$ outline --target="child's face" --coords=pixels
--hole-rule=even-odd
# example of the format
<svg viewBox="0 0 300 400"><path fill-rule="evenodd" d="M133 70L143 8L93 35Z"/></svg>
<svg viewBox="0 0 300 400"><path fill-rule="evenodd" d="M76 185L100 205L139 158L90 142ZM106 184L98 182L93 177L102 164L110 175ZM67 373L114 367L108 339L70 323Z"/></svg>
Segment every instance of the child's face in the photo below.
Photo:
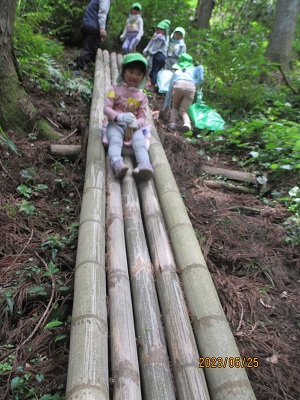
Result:
<svg viewBox="0 0 300 400"><path fill-rule="evenodd" d="M141 83L144 77L144 73L139 69L138 68L134 68L128 67L124 72L123 78L125 83L129 86L134 87L138 87Z"/></svg>
<svg viewBox="0 0 300 400"><path fill-rule="evenodd" d="M162 29L157 27L156 29L156 33L159 34L161 34L165 35L166 34L165 30Z"/></svg>
<svg viewBox="0 0 300 400"><path fill-rule="evenodd" d="M175 31L173 36L175 40L179 40L183 39L183 34L181 32L177 31Z"/></svg>
<svg viewBox="0 0 300 400"><path fill-rule="evenodd" d="M132 9L131 10L131 15L135 15L140 14L140 10L138 8L134 8Z"/></svg>

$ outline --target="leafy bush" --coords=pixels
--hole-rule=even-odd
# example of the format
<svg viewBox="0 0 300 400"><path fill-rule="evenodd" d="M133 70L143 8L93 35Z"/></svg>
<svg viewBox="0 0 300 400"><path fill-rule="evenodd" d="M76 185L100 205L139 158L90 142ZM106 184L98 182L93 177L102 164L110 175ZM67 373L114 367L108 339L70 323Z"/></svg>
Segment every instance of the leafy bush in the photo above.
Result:
<svg viewBox="0 0 300 400"><path fill-rule="evenodd" d="M39 31L39 27L48 19L50 13L44 12L37 12L18 15L15 24L14 41L17 57L22 59L37 57L41 56L46 53L50 56L58 60L63 58L63 46L52 38L48 38Z"/></svg>
<svg viewBox="0 0 300 400"><path fill-rule="evenodd" d="M223 108L227 108L234 112L241 109L246 111L257 105L262 104L265 87L261 84L262 76L270 72L273 67L265 60L264 53L266 44L263 29L257 24L253 24L248 36L234 31L226 31L217 27L209 31L201 31L193 30L191 34L192 38L187 38L188 51L192 54L197 62L205 66L205 81L203 86L203 90L206 98L216 102L217 104L221 103Z"/></svg>

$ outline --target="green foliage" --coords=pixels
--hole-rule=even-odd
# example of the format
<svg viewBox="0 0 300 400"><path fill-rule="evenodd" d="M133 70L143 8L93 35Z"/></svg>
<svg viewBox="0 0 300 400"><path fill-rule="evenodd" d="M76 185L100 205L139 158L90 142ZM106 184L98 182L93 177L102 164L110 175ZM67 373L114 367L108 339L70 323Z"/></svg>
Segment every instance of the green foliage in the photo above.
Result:
<svg viewBox="0 0 300 400"><path fill-rule="evenodd" d="M51 5L51 1L45 1L39 10L32 10L26 2L20 2L15 23L15 29L14 38L17 58L20 64L20 71L23 75L27 76L30 81L38 86L45 91L64 91L70 96L75 96L79 95L88 101L91 99L92 91L92 84L89 80L82 78L74 79L69 70L62 70L58 62L62 60L63 56L63 49L62 44L55 40L53 34L51 37L50 30L45 30L45 25L49 25L49 19L50 21L55 17L58 6L65 7L66 3L62 1L58 2L55 7ZM23 4L28 12L24 12ZM34 2L30 2L32 8ZM72 5L68 4L69 10Z"/></svg>
<svg viewBox="0 0 300 400"><path fill-rule="evenodd" d="M263 103L262 96L266 88L261 84L262 76L270 72L273 67L268 63L264 57L264 52L266 47L266 43L263 30L260 25L253 23L247 35L234 31L221 29L217 27L209 31L202 31L192 30L191 34L186 40L188 48L197 62L202 64L205 69L205 81L203 85L204 94L207 99L212 99L218 104L224 105L233 112L243 107L243 110L249 110L254 106Z"/></svg>
<svg viewBox="0 0 300 400"><path fill-rule="evenodd" d="M49 12L42 12L36 11L29 13L20 15L18 14L15 22L14 35L14 44L16 49L17 57L21 59L29 58L33 56L37 58L41 57L45 52L49 56L58 59L62 59L63 55L63 49L61 44L52 39L52 40L39 31L40 27L49 19Z"/></svg>
<svg viewBox="0 0 300 400"><path fill-rule="evenodd" d="M0 145L6 147L10 148L10 149L18 155L20 155L20 154L15 145L7 136L1 127L0 128Z"/></svg>
<svg viewBox="0 0 300 400"><path fill-rule="evenodd" d="M76 222L72 224L66 229L69 231L69 235L61 237L59 234L53 236L49 235L46 240L43 244L42 247L44 250L47 249L51 250L52 258L53 261L56 258L58 251L63 249L67 246L71 246L71 248L75 248L75 240L77 240L79 223L77 222Z"/></svg>
<svg viewBox="0 0 300 400"><path fill-rule="evenodd" d="M248 31L249 21L257 22L264 26L266 30L271 28L275 13L275 4L277 0L258 0L254 1L250 0L219 0L217 3L218 10L221 11L212 17L212 23L220 23L224 26L232 29L241 31L245 33Z"/></svg>
<svg viewBox="0 0 300 400"><path fill-rule="evenodd" d="M24 212L28 215L29 215L33 214L35 210L35 206L30 202L25 200L23 200L17 205L18 207L20 212Z"/></svg>

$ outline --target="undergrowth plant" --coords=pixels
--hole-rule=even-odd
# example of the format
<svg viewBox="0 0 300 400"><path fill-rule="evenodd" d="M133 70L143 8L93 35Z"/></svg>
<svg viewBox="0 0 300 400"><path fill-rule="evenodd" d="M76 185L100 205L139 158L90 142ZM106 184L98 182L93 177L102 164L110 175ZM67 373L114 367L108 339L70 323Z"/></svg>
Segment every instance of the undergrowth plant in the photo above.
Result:
<svg viewBox="0 0 300 400"><path fill-rule="evenodd" d="M48 9L38 10L34 12L22 13L20 9L15 22L15 34L14 34L16 54L19 62L19 68L22 75L27 77L29 81L34 83L44 91L64 91L70 96L79 95L88 101L92 98L92 84L90 80L82 77L74 79L69 69L63 69L60 64L63 58L63 45L48 33L47 35L41 29L45 23L47 23L52 11L48 4Z"/></svg>

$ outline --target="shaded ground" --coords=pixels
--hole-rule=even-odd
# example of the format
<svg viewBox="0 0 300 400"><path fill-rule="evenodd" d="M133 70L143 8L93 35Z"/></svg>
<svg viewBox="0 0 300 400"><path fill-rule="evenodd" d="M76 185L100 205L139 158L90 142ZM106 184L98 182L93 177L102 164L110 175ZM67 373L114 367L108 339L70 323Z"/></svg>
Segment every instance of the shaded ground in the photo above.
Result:
<svg viewBox="0 0 300 400"><path fill-rule="evenodd" d="M49 142L38 140L32 136L30 140L16 137L10 131L9 136L14 142L21 156L8 149L0 148L1 171L0 186L0 223L1 231L0 254L0 344L0 399L58 399L65 393L73 287L73 270L75 265L77 232L84 177L84 166L81 160L54 159L49 153ZM237 194L230 191L214 190L206 186L206 177L199 173L206 149L204 142L191 146L177 133L169 132L164 123L156 118L156 124L196 233L242 357L258 357L259 367L246 369L258 400L296 400L300 398L299 378L300 374L299 318L300 250L285 243L291 229L284 224L289 215L282 206L265 201L254 194ZM67 138L63 143L80 144L88 122L89 107L79 96L75 99L62 94L41 94L34 88L30 88L33 101L41 111ZM226 157L216 156L209 163L214 166L235 168ZM149 99L152 110L158 110L162 100L160 95ZM66 107L57 107L63 101Z"/></svg>

